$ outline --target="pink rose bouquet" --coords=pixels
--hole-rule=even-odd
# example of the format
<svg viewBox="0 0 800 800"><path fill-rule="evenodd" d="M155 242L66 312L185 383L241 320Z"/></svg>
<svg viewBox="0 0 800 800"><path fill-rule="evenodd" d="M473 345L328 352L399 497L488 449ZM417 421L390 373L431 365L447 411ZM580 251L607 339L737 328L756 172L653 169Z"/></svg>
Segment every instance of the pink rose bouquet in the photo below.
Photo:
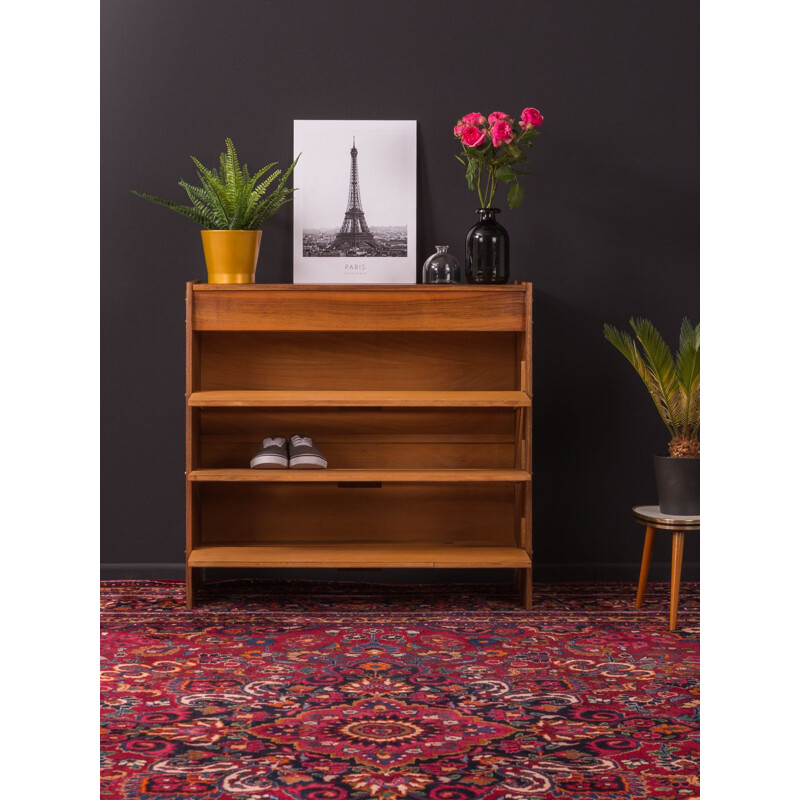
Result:
<svg viewBox="0 0 800 800"><path fill-rule="evenodd" d="M519 183L518 165L527 162L527 157L521 147L529 147L539 134L539 129L543 122L543 116L537 108L529 107L522 109L518 123L504 112L496 111L485 117L481 112L472 112L459 119L453 129L454 137L461 143L462 151L456 158L466 167L466 178L469 189L477 191L481 208L491 207L500 182L510 184L507 200L510 209L521 204L524 198L524 191Z"/></svg>

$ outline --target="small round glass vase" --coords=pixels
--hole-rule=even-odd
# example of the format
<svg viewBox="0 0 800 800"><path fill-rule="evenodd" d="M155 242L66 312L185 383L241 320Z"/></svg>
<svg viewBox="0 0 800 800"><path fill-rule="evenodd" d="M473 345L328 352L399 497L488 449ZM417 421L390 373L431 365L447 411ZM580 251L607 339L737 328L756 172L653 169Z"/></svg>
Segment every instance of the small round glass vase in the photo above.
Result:
<svg viewBox="0 0 800 800"><path fill-rule="evenodd" d="M449 246L436 245L436 251L424 263L422 269L422 284L460 284L460 265L457 259L448 252Z"/></svg>

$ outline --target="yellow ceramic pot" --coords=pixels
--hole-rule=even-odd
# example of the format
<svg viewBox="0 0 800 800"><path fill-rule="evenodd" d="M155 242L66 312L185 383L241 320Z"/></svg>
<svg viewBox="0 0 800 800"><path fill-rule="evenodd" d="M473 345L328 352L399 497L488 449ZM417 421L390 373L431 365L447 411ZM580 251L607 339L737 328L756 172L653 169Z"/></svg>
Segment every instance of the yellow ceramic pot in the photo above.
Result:
<svg viewBox="0 0 800 800"><path fill-rule="evenodd" d="M208 274L208 284L239 284L254 283L262 230L202 230L201 234Z"/></svg>

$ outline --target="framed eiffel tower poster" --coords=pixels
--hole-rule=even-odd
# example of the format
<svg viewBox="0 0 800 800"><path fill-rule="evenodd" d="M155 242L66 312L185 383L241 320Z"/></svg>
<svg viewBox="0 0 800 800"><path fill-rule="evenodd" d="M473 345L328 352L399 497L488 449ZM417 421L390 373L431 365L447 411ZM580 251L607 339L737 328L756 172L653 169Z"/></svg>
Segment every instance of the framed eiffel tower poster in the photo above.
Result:
<svg viewBox="0 0 800 800"><path fill-rule="evenodd" d="M339 284L378 283L412 284L416 282L416 121L392 121L294 120L294 152L302 154L293 173L295 187L293 241L295 283Z"/></svg>

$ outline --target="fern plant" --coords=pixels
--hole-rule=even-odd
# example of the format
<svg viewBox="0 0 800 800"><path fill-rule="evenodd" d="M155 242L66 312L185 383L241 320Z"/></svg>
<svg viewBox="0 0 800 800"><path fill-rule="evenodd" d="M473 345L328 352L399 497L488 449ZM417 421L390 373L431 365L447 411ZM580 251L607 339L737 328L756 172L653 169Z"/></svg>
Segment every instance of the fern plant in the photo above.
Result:
<svg viewBox="0 0 800 800"><path fill-rule="evenodd" d="M136 191L132 194L176 211L207 229L216 230L258 230L282 206L292 200L292 196L296 189L286 189L286 183L299 159L299 154L282 176L280 168L271 171L278 163L267 164L250 177L247 164L241 166L232 139L226 138L226 152L221 153L219 169L208 169L195 157L191 157L197 169L199 187L182 180L178 182L188 195L191 205L183 205ZM277 178L281 178L274 189L267 195L268 189Z"/></svg>
<svg viewBox="0 0 800 800"><path fill-rule="evenodd" d="M674 358L664 339L649 320L632 318L629 322L636 339L608 324L604 325L604 337L626 357L645 384L663 421L670 432L669 453L672 457L700 457L699 431L700 423L700 325L694 326L685 317L681 324L678 350Z"/></svg>

